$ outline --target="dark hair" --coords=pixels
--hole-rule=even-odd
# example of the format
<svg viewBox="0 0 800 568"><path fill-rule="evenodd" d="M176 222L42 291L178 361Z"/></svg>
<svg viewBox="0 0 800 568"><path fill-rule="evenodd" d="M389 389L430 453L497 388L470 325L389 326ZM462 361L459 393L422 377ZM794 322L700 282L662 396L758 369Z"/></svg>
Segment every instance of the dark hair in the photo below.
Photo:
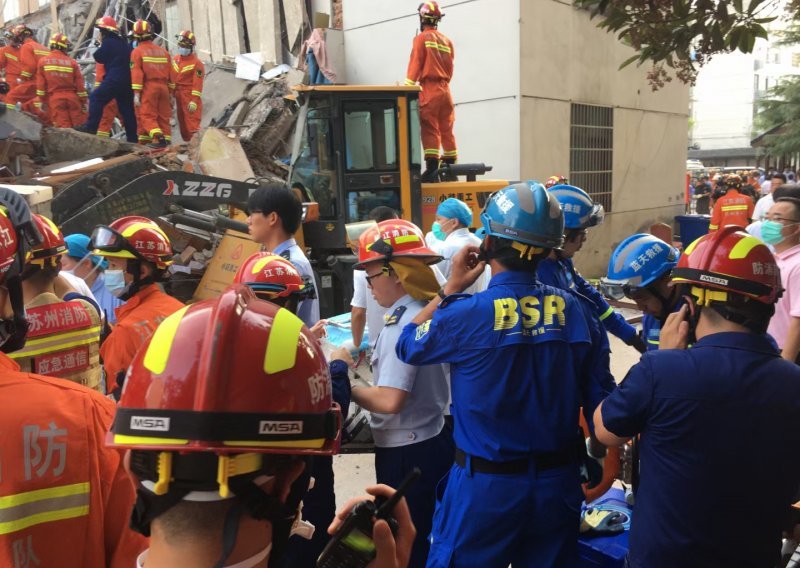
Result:
<svg viewBox="0 0 800 568"><path fill-rule="evenodd" d="M34 264L27 264L24 268L21 277L22 281L27 281L35 285L47 285L53 282L58 275L61 268L60 258L56 266L49 264L42 266Z"/></svg>
<svg viewBox="0 0 800 568"><path fill-rule="evenodd" d="M766 333L768 325L775 311L775 304L767 304L733 293L729 293L727 302L712 302L710 306L714 309L708 311L713 322L716 318L723 318L748 328L755 333L761 334Z"/></svg>
<svg viewBox="0 0 800 568"><path fill-rule="evenodd" d="M248 212L253 213L258 212L266 215L275 212L280 219L284 231L289 234L294 234L300 226L302 217L302 205L290 188L282 182L270 182L262 185L251 194L248 200Z"/></svg>
<svg viewBox="0 0 800 568"><path fill-rule="evenodd" d="M783 173L777 172L772 174L771 173L771 178L776 178L781 179L783 183L787 183L787 177Z"/></svg>
<svg viewBox="0 0 800 568"><path fill-rule="evenodd" d="M374 208L370 211L368 215L369 219L378 222L380 222L393 219L397 219L399 216L395 210L387 206L379 206Z"/></svg>
<svg viewBox="0 0 800 568"><path fill-rule="evenodd" d="M776 188L772 194L774 201L777 201L782 198L787 198L800 199L800 185L791 183L793 184L783 184Z"/></svg>
<svg viewBox="0 0 800 568"><path fill-rule="evenodd" d="M795 194L793 195L787 195L779 198L775 200L775 203L790 203L792 206L795 212L794 214L796 218L800 215L800 195ZM800 190L800 187L794 186L793 189Z"/></svg>
<svg viewBox="0 0 800 568"><path fill-rule="evenodd" d="M494 236L487 236L482 245L488 258L496 261L507 270L535 274L536 270L541 259L545 257L550 253L551 249L543 249L542 253L536 255L529 259L522 256L520 250L514 247L515 241Z"/></svg>

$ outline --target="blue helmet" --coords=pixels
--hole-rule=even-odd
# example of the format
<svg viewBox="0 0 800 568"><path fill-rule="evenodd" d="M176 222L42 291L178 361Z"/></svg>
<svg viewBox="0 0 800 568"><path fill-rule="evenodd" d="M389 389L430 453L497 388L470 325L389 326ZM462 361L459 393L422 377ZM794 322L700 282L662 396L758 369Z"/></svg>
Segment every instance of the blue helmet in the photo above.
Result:
<svg viewBox="0 0 800 568"><path fill-rule="evenodd" d="M601 289L607 296L617 299L627 296L641 288L645 288L669 272L677 265L679 254L678 250L655 236L644 233L639 233L631 236L624 240L613 252L609 263L607 276L601 279Z"/></svg>
<svg viewBox="0 0 800 568"><path fill-rule="evenodd" d="M563 245L564 217L557 199L548 193L542 184L536 181L525 181L508 186L494 193L486 203L480 217L481 222L487 234L537 247L557 248Z"/></svg>
<svg viewBox="0 0 800 568"><path fill-rule="evenodd" d="M573 185L560 184L551 187L548 191L555 196L561 205L564 216L566 229L586 229L601 224L604 219L604 209L601 204L593 202L592 198L583 190Z"/></svg>

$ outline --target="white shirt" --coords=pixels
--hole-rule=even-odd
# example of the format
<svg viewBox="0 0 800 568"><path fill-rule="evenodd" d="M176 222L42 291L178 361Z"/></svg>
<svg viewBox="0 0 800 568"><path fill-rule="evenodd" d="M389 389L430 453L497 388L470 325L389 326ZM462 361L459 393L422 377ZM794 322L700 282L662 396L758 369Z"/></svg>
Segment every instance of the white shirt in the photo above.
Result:
<svg viewBox="0 0 800 568"><path fill-rule="evenodd" d="M767 180L760 184L760 192L762 195L767 195L771 193L771 180Z"/></svg>
<svg viewBox="0 0 800 568"><path fill-rule="evenodd" d="M89 287L83 279L69 272L63 271L59 271L59 275L63 277L79 294L89 298L97 304L97 300Z"/></svg>
<svg viewBox="0 0 800 568"><path fill-rule="evenodd" d="M309 261L302 250L297 244L294 238L290 238L277 246L272 253L281 256L287 250L289 255L289 260L297 269L301 276L306 276L310 278L313 287L315 291L315 300L307 299L300 302L297 311L298 318L302 320L305 325L310 328L319 321L320 317L319 296L313 271Z"/></svg>
<svg viewBox="0 0 800 568"><path fill-rule="evenodd" d="M445 258L436 265L445 277L446 280L450 275L452 258L462 249L467 246L480 246L481 240L466 228L461 228L450 233L444 241L439 243L437 251ZM477 293L486 289L491 276L489 267L487 265L485 274L481 277L472 285L464 291L464 293L473 294Z"/></svg>
<svg viewBox="0 0 800 568"><path fill-rule="evenodd" d="M226 568L252 568L265 560L268 556L271 550L271 544L259 553L249 558L235 564L226 566ZM138 556L136 563L136 568L145 568L145 563L148 552L147 549Z"/></svg>
<svg viewBox="0 0 800 568"><path fill-rule="evenodd" d="M771 193L764 196L759 199L755 206L753 214L753 220L758 221L763 220L774 203L774 198Z"/></svg>

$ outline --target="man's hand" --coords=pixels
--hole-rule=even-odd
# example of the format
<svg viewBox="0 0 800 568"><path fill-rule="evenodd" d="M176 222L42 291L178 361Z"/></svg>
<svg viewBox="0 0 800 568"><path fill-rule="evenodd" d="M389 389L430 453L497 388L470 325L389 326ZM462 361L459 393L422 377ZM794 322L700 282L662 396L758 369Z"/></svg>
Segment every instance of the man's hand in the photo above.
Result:
<svg viewBox="0 0 800 568"><path fill-rule="evenodd" d="M367 568L407 568L416 533L405 498L401 498L391 513L398 525L397 536L393 535L386 521L378 519L373 526L373 539L376 549L376 558L369 564ZM338 512L335 519L328 529L328 533L333 535L356 504L371 497L353 498ZM382 496L388 499L395 493L394 489L385 485L377 485L366 488L367 493L373 496Z"/></svg>
<svg viewBox="0 0 800 568"><path fill-rule="evenodd" d="M320 320L311 327L310 332L319 340L327 336L325 328L326 323L327 325L327 320L323 319Z"/></svg>
<svg viewBox="0 0 800 568"><path fill-rule="evenodd" d="M135 94L134 95L134 106L138 108L139 107L141 106L141 98L139 94L137 93Z"/></svg>
<svg viewBox="0 0 800 568"><path fill-rule="evenodd" d="M332 352L330 356L331 361L337 360L341 360L346 362L349 367L354 367L355 363L353 359L349 350L343 347L339 347Z"/></svg>
<svg viewBox="0 0 800 568"><path fill-rule="evenodd" d="M486 262L477 260L481 251L478 246L471 245L465 247L461 250L452 258L450 276L444 287L445 294L452 294L462 292L473 284L484 272Z"/></svg>
<svg viewBox="0 0 800 568"><path fill-rule="evenodd" d="M688 345L688 340L690 327L688 321L686 321L689 309L688 305L683 305L680 310L669 315L665 323L660 331L659 344L659 349L686 349Z"/></svg>
<svg viewBox="0 0 800 568"><path fill-rule="evenodd" d="M188 103L187 108L188 112L193 114L197 110L198 106L194 101Z"/></svg>

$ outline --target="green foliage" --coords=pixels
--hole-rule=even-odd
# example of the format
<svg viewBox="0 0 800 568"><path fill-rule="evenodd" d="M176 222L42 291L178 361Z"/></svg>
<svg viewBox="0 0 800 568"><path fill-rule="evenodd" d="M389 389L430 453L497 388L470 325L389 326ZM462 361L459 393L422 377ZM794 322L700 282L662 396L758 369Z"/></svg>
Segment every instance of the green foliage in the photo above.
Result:
<svg viewBox="0 0 800 568"><path fill-rule="evenodd" d="M578 7L590 10L593 18L599 17L599 26L613 33L623 42L639 52L622 63L621 68L634 63L638 65L650 62L654 65L648 77L654 90L672 79L667 67L684 83L693 83L700 67L713 55L737 50L746 53L752 52L757 38L768 38L765 25L776 18L763 16L775 9L778 0L709 0L574 0Z"/></svg>
<svg viewBox="0 0 800 568"><path fill-rule="evenodd" d="M755 124L761 132L767 132L776 127L776 132L765 137L765 150L767 154L776 157L800 153L800 76L790 76L783 79L777 86L770 89L768 93L768 97L759 101Z"/></svg>

